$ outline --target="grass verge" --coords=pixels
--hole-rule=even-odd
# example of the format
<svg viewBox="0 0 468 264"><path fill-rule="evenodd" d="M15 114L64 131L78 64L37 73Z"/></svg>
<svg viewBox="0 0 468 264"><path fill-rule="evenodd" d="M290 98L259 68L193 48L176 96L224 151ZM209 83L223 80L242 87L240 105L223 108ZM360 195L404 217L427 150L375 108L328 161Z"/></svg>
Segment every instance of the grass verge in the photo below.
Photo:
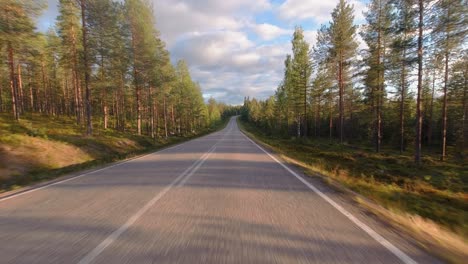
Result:
<svg viewBox="0 0 468 264"><path fill-rule="evenodd" d="M74 120L62 117L54 118L37 115L33 115L16 122L12 121L9 116L0 115L0 193L13 190L36 183L54 179L63 175L100 166L151 152L220 130L226 126L228 120L224 120L203 131L185 136L172 136L167 139L163 138L153 139L147 136L140 136L129 133L120 132L110 129L106 130L95 127L93 136L87 137L82 135L82 128L75 124Z"/></svg>
<svg viewBox="0 0 468 264"><path fill-rule="evenodd" d="M468 173L466 162L438 162L435 157L426 156L423 167L414 166L411 155L397 155L389 151L379 154L374 153L369 149L320 140L315 141L311 140L282 139L267 135L261 130L251 124L239 120L240 127L248 135L279 154L285 160L302 168L308 176L320 176L337 188L352 190L356 201L397 227L410 233L421 245L449 262L462 263L467 257L468 247L467 243L468 231L467 177Z"/></svg>

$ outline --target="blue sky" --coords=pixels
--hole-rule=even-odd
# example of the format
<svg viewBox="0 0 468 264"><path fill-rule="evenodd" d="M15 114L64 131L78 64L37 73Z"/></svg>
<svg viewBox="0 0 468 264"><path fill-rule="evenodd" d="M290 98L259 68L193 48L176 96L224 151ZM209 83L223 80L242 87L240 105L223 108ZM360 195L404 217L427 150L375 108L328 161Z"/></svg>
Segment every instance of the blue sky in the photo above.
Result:
<svg viewBox="0 0 468 264"><path fill-rule="evenodd" d="M170 52L174 62L180 59L186 60L190 68L193 79L201 84L205 98L213 97L219 101L234 104L242 103L244 96L248 96L263 99L273 94L282 77L284 57L291 51L290 39L295 26L300 25L305 29L305 38L312 46L315 42L316 31L322 23L327 23L331 18L330 13L339 0L220 0L150 0L153 4L157 27ZM39 18L37 24L39 30L43 31L55 23L55 19L57 15L57 0L47 0L48 7ZM348 0L354 5L356 25L364 22L362 13L366 7L365 0Z"/></svg>

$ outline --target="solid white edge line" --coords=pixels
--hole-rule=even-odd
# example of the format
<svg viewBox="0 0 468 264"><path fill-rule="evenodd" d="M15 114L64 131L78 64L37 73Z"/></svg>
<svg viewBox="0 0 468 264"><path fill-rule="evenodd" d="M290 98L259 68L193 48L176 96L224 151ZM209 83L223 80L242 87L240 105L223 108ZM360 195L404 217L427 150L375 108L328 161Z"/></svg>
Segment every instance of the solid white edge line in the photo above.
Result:
<svg viewBox="0 0 468 264"><path fill-rule="evenodd" d="M264 149L251 139L247 136L241 131L242 135L245 137L256 146L284 168L309 188L321 197L336 209L350 220L364 231L375 240L387 249L397 257L403 262L407 264L416 264L417 262L410 257L387 240L375 231L370 227L362 222L353 215L322 192L313 185L300 176L286 165Z"/></svg>
<svg viewBox="0 0 468 264"><path fill-rule="evenodd" d="M167 186L163 190L159 192L148 202L139 210L126 221L123 225L113 232L97 246L79 261L78 264L89 264L97 257L123 233L130 227L160 199L182 178L181 182L185 182L186 178L187 178L194 174L198 169L210 155L214 151L216 143L212 148L183 172Z"/></svg>
<svg viewBox="0 0 468 264"><path fill-rule="evenodd" d="M115 164L107 166L103 168L91 171L86 173L71 177L67 179L57 181L38 187L32 187L31 189L1 198L0 197L0 202L1 202L15 198L34 192L53 186L59 184L78 179L88 175L93 174L105 170L115 167L137 160L141 159L148 156L179 147L194 140L197 140L213 134L213 133L207 135L191 140L187 141L159 150L137 157L118 162ZM214 133L218 133L220 131L214 132Z"/></svg>

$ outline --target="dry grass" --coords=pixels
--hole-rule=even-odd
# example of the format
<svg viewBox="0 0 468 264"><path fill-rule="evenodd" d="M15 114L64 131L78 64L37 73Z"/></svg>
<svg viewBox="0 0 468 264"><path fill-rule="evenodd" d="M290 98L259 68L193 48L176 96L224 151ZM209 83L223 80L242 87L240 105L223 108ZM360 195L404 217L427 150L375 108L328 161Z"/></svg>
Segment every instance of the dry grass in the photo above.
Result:
<svg viewBox="0 0 468 264"><path fill-rule="evenodd" d="M40 138L33 137L25 135L16 135L15 138L18 142L14 144L9 144L4 142L0 142L0 163L4 165L0 169L0 174L3 180L13 177L16 175L21 175L40 168L47 169L45 168L55 169L85 162L92 160L92 157L85 151L75 146L66 143Z"/></svg>
<svg viewBox="0 0 468 264"><path fill-rule="evenodd" d="M375 203L353 191L351 191L342 185L340 180L324 176L325 171L321 171L314 167L299 161L290 158L283 154L279 156L287 162L295 165L304 169L307 175L320 177L331 185L347 193L356 201L364 207L389 223L394 227L410 234L423 247L444 259L452 263L464 263L467 257L468 245L465 239L437 223L421 216L393 210L385 208Z"/></svg>
<svg viewBox="0 0 468 264"><path fill-rule="evenodd" d="M357 197L356 200L369 210L373 212L381 218L386 220L392 224L396 228L404 231L408 233L425 249L451 263L466 263L468 249L468 245L462 237L432 221L413 214L406 214L401 212L397 212L385 209L366 200Z"/></svg>
<svg viewBox="0 0 468 264"><path fill-rule="evenodd" d="M118 132L111 129L107 130L99 129L100 125L95 125L93 136L89 137L83 135L83 128L75 124L74 120L66 117L54 118L34 114L25 117L18 122L11 121L11 117L0 113L0 192L6 191L30 184L54 178L64 174L127 158L186 140L211 132L224 126L227 122L223 122L212 128L208 129L197 134L184 137L173 137L155 140L146 136L138 136L131 133Z"/></svg>

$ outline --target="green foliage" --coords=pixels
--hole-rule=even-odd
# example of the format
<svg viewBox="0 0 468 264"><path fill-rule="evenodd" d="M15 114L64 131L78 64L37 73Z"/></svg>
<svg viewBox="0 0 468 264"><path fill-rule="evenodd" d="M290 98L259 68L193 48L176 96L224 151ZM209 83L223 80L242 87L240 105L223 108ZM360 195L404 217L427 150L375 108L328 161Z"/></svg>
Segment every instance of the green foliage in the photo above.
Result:
<svg viewBox="0 0 468 264"><path fill-rule="evenodd" d="M34 36L34 20L44 7L44 2L40 1L26 0L22 1L12 0L2 0L0 3L0 26L1 24L0 33L0 45L11 44L14 49L18 50Z"/></svg>
<svg viewBox="0 0 468 264"><path fill-rule="evenodd" d="M292 55L287 55L285 62L285 69L283 81L278 88L274 97L270 97L262 106L266 112L262 112L266 120L263 126L273 128L277 123L282 131L289 129L289 126L295 126L295 133L298 137L307 135L308 113L308 98L310 95L310 77L312 73L312 63L310 59L311 55L309 45L304 39L303 29L300 27L296 27L291 41L292 45ZM250 112L255 115L253 118L255 120L260 118L259 107L257 101L252 101ZM281 120L279 123L274 121L275 116Z"/></svg>
<svg viewBox="0 0 468 264"><path fill-rule="evenodd" d="M204 128L205 124L209 126L219 120L212 120L207 112L207 106L204 102L201 90L198 84L193 82L190 75L187 64L182 60L177 62L176 71L176 84L171 93L171 99L175 104L175 109L177 113L175 117L179 134L181 133L181 129L185 128L186 132L192 133L199 129Z"/></svg>
<svg viewBox="0 0 468 264"><path fill-rule="evenodd" d="M46 139L48 138L47 133L47 128L43 127L35 127L32 122L25 122L23 126L24 126L24 128L28 130L27 135L34 137L41 137Z"/></svg>
<svg viewBox="0 0 468 264"><path fill-rule="evenodd" d="M155 17L149 0L137 0L115 1L110 0L86 1L84 11L80 1L70 0L60 0L58 4L59 14L56 25L45 33L34 32L34 20L42 7L38 1L1 1L0 15L1 25L5 25L0 33L0 52L8 57L8 63L0 65L0 82L2 89L0 95L0 111L15 111L15 119L24 114L41 113L51 118L57 116L74 116L78 127L85 128L86 83L89 83L91 113L96 125L103 128L148 135L154 138L197 134L207 128L219 124L221 116L227 107L216 102L217 111L209 109L203 98L200 85L191 78L188 66L181 60L176 66L172 65L170 55L165 46L155 25ZM86 54L88 67L84 67L83 25L87 33ZM86 82L85 69L89 67L90 78ZM4 90L10 83L14 84L11 90Z"/></svg>
<svg viewBox="0 0 468 264"><path fill-rule="evenodd" d="M348 4L345 0L340 0L340 1L332 12L332 20L328 29L330 43L329 56L337 63L341 63L349 67L352 59L355 54L357 47L357 43L355 37L357 26L353 24L354 16L354 11L353 6Z"/></svg>
<svg viewBox="0 0 468 264"><path fill-rule="evenodd" d="M214 98L210 98L208 101L208 118L209 122L214 124L215 123L219 122L221 119L221 114L219 108L215 99Z"/></svg>

